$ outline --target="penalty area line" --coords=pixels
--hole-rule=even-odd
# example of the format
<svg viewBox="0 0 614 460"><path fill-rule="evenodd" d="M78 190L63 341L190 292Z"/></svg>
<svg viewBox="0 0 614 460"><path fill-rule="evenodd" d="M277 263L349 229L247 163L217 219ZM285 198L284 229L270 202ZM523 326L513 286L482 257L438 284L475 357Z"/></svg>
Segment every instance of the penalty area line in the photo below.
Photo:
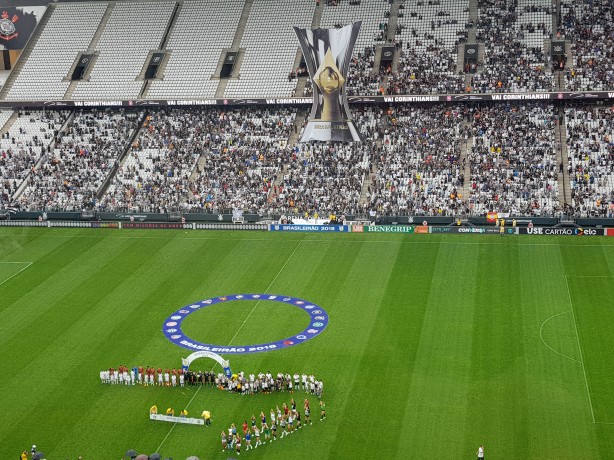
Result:
<svg viewBox="0 0 614 460"><path fill-rule="evenodd" d="M546 324L551 320L559 316L567 314L572 313L571 309L561 313L555 314L546 319L541 325L539 333L542 343L549 349L555 353L561 356L569 359L575 362L583 364L581 363L583 362L573 357L560 352L552 347L544 340L543 335L543 329Z"/></svg>
<svg viewBox="0 0 614 460"><path fill-rule="evenodd" d="M266 294L273 285L283 271L298 249L303 241L304 240L300 240L296 246L276 275L264 292ZM227 346L230 346L238 335L253 313L261 301L260 298L256 303L234 335ZM156 452L159 452L174 429L177 424L178 423L174 423L156 450ZM191 404L199 392L202 387L201 384L196 391L185 407L186 411ZM215 369L215 365L211 370Z"/></svg>
<svg viewBox="0 0 614 460"><path fill-rule="evenodd" d="M584 362L584 357L580 341L579 336L577 325L577 321L575 313L571 294L571 290L569 284L568 277L569 276L565 275L565 281L567 290L568 298L571 310L578 347L580 354L581 367L582 367L587 393L589 405L593 423L597 423L595 417L589 385L585 367Z"/></svg>

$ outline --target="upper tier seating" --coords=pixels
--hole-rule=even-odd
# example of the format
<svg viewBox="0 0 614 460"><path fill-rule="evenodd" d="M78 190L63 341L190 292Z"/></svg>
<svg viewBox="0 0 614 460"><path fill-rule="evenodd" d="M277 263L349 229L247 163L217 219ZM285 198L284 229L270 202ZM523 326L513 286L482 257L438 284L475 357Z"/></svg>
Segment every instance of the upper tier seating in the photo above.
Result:
<svg viewBox="0 0 614 460"><path fill-rule="evenodd" d="M581 0L561 3L562 22L561 27L564 33L564 37L571 40L572 62L568 64L568 70L566 74L566 88L577 91L590 90L614 90L614 6L612 2L607 0Z"/></svg>
<svg viewBox="0 0 614 460"><path fill-rule="evenodd" d="M143 68L149 52L160 48L161 41L175 6L175 2L156 2L154 8L151 2L117 3L113 9L105 28L96 47L98 55L88 80L79 82L72 96L76 100L115 99L136 99L140 95L144 82L137 79Z"/></svg>
<svg viewBox="0 0 614 460"><path fill-rule="evenodd" d="M401 54L398 69L389 79L388 94L460 93L464 91L464 75L457 72L458 44L466 41L467 33L465 29L468 19L468 1L440 0L436 1L419 1L415 5L406 2L406 6L402 11L403 17L399 19L396 37L400 44Z"/></svg>
<svg viewBox="0 0 614 460"><path fill-rule="evenodd" d="M86 51L109 4L100 2L88 2L86 3L60 3L54 6L49 21L44 28L30 55L6 96L7 100L55 100L63 98L70 84L69 76L70 70L79 53Z"/></svg>
<svg viewBox="0 0 614 460"><path fill-rule="evenodd" d="M241 47L246 48L238 80L229 80L225 92L225 97L264 97L271 96L288 97L293 95L296 82L288 78L289 73L293 70L299 43L292 26L310 28L314 14L315 2L304 2L298 8L295 0L254 0L241 42Z"/></svg>
<svg viewBox="0 0 614 460"><path fill-rule="evenodd" d="M217 65L223 49L231 47L244 4L244 0L193 0L182 4L181 9L171 32L166 48L170 56L163 73L163 79L150 81L147 97L157 99L174 99L178 96L189 98L214 98L219 80L213 78Z"/></svg>
<svg viewBox="0 0 614 460"><path fill-rule="evenodd" d="M479 12L477 28L477 39L484 42L485 49L483 65L473 77L472 91L484 93L502 92L553 91L554 79L551 73L544 50L544 40L552 37L551 0L479 0Z"/></svg>

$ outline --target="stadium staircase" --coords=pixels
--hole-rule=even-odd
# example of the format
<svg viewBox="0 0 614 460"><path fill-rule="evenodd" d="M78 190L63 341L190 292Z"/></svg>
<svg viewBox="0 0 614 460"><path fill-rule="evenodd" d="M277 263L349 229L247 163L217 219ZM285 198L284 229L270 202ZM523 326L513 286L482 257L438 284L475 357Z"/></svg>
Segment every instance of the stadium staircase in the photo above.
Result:
<svg viewBox="0 0 614 460"><path fill-rule="evenodd" d="M17 110L16 111L15 109L9 118L1 128L0 131L0 136L4 136L11 128L18 116L19 115Z"/></svg>
<svg viewBox="0 0 614 460"><path fill-rule="evenodd" d="M470 148L473 144L473 136L467 138L467 141L461 144L461 151L459 161L461 161L465 160L465 162L462 173L464 177L464 184L461 190L463 200L467 202L469 200L471 189L471 176L470 163L468 155L470 150ZM467 120L463 120L462 127L469 132L471 132L471 124Z"/></svg>
<svg viewBox="0 0 614 460"><path fill-rule="evenodd" d="M361 192L359 200L359 209L364 209L367 204L369 203L369 199L368 195L369 187L376 175L375 166L373 164L372 169L369 173L364 176L362 186ZM381 140L378 140L381 144Z"/></svg>
<svg viewBox="0 0 614 460"><path fill-rule="evenodd" d="M292 146L298 143L301 135L303 126L307 120L311 108L300 108L297 112L292 130L287 142L286 146ZM270 188L269 193L270 198L274 193L274 186L280 187L279 186L282 182L287 166L288 165L284 164L281 172L276 178Z"/></svg>
<svg viewBox="0 0 614 460"><path fill-rule="evenodd" d="M33 50L49 20L55 8L55 4L49 4L43 16L39 22L36 29L29 40L8 77L0 93L0 99L5 100L8 93L12 87L14 82L19 75L25 63L29 58Z"/></svg>
<svg viewBox="0 0 614 460"><path fill-rule="evenodd" d="M393 0L390 7L390 12L388 20L387 37L387 42L394 43L396 36L396 29L398 25L398 13L400 8L401 0Z"/></svg>
<svg viewBox="0 0 614 460"><path fill-rule="evenodd" d="M245 0L245 1L241 15L233 40L231 47L228 51L235 52L239 52L238 57L234 67L234 72L239 72L241 63L243 58L243 54L241 51L240 47L242 39L254 0ZM223 98L226 88L229 79L220 79L215 95L215 98Z"/></svg>
<svg viewBox="0 0 614 460"><path fill-rule="evenodd" d="M138 128L134 130L133 134L130 138L126 145L126 147L119 157L113 168L107 177L102 184L96 195L96 199L99 200L103 197L112 181L115 175L118 171L124 164L129 152L138 136L143 128L146 119L149 114L147 111L144 111L142 116L138 123Z"/></svg>
<svg viewBox="0 0 614 460"><path fill-rule="evenodd" d="M33 169L35 171L41 168L42 164L48 159L48 155L54 150L56 143L56 137L54 137L50 143L46 146L47 150L47 154L43 152L33 168L31 168L26 176L23 180L14 194L12 198L13 202L17 200L25 190L30 183L32 173ZM71 112L60 129L58 133L65 133L66 129L71 123L74 117L75 112Z"/></svg>
<svg viewBox="0 0 614 460"><path fill-rule="evenodd" d="M396 42L396 29L398 25L398 16L402 0L393 0L390 7L390 13L388 19L387 40L388 44ZM380 69L382 46L377 46L372 74L378 73ZM394 53L393 60L391 68L392 72L397 72L399 65L401 50L397 49ZM385 74L380 77L379 86L380 88L384 88L387 94L389 76Z"/></svg>
<svg viewBox="0 0 614 460"><path fill-rule="evenodd" d="M478 0L469 0L469 13L468 20L473 26L467 30L468 34L467 41L469 43L475 43L476 41L477 26L478 16Z"/></svg>
<svg viewBox="0 0 614 460"><path fill-rule="evenodd" d="M89 71L94 68L97 56L96 49L100 38L107 24L115 5L115 2L110 2L92 39L86 51L88 53L93 54L92 59L88 67ZM80 81L76 80L70 83L63 98L64 100L68 100L72 98L72 95ZM83 78L87 78L87 73Z"/></svg>
<svg viewBox="0 0 614 460"><path fill-rule="evenodd" d="M556 136L560 147L557 153L557 162L563 164L563 173L558 173L559 202L562 204L566 203L570 205L572 204L571 197L571 185L567 165L568 167L568 157L565 116L564 107L559 107L559 121L557 128Z"/></svg>
<svg viewBox="0 0 614 460"><path fill-rule="evenodd" d="M467 30L467 43L472 44L476 43L477 26L478 16L478 0L469 0L469 9L468 22L473 25ZM465 45L463 44L458 47L457 65L457 71L462 71L464 67L464 55ZM478 63L483 62L484 56L484 48L483 44L479 44L478 49ZM465 75L465 87L472 87L471 82L473 74L469 73ZM466 182L469 177L465 174Z"/></svg>
<svg viewBox="0 0 614 460"><path fill-rule="evenodd" d="M203 171L206 163L206 155L201 154L198 159L195 167L190 176L189 180L193 182L196 181L201 174L201 171Z"/></svg>
<svg viewBox="0 0 614 460"><path fill-rule="evenodd" d="M295 119L293 127L290 135L288 139L287 145L290 146L294 145L299 142L300 136L302 133L302 129L310 113L311 107L307 108L302 108L298 110Z"/></svg>
<svg viewBox="0 0 614 460"><path fill-rule="evenodd" d="M165 52L168 40L175 26L177 17L178 17L182 7L182 3L176 2L175 6L164 35L160 43L159 50ZM161 75L163 72L170 57L169 54L165 54L165 55L159 66L157 75ZM139 97L141 99L146 99L147 97L150 81L146 79ZM144 66L142 73L138 78L144 78L146 69L147 66ZM153 52L150 52L147 61L148 62Z"/></svg>
<svg viewBox="0 0 614 460"><path fill-rule="evenodd" d="M375 163L372 163L371 169L368 174L363 177L363 181L359 201L359 209L365 209L365 205L369 205L369 199L368 194L369 190L369 186L373 183L377 173L377 167ZM375 139L376 152L381 152L383 144L382 138Z"/></svg>

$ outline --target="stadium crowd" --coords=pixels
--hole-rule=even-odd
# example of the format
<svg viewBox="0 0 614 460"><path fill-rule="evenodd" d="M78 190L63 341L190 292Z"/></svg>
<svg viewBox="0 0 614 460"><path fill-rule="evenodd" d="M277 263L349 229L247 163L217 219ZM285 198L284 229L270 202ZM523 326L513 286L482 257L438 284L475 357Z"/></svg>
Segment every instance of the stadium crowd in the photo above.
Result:
<svg viewBox="0 0 614 460"><path fill-rule="evenodd" d="M69 113L47 111L45 117L18 121L2 139L2 204L26 210L91 210L119 212L182 212L223 213L236 209L260 215L366 215L373 209L380 215L482 215L490 210L533 216L558 215L563 212L581 215L612 215L612 110L608 107L570 105L566 110L568 169L562 170L559 117L552 105L540 103L475 103L398 106L352 105L352 116L364 140L359 143L298 143L302 128L295 108L219 108L157 109L145 116L138 111L79 111L65 124ZM564 203L559 194L559 176L568 174L573 195L570 203ZM22 183L22 193L16 201L13 196ZM135 132L140 120L144 120L139 133ZM106 180L111 184L103 194Z"/></svg>
<svg viewBox="0 0 614 460"><path fill-rule="evenodd" d="M125 111L113 112L108 110L75 113L64 131L57 135L54 149L45 159L39 169L33 169L28 186L19 198L21 209L40 209L76 211L92 207L96 201L96 194L113 169L137 126L141 114L134 112L126 113Z"/></svg>
<svg viewBox="0 0 614 460"><path fill-rule="evenodd" d="M578 216L605 217L614 217L614 111L612 107L579 106L565 109L568 161L568 168L572 189L572 204L574 213Z"/></svg>
<svg viewBox="0 0 614 460"><path fill-rule="evenodd" d="M0 140L0 205L7 206L15 204L13 197L17 192L21 184L37 171L37 166L42 159L49 154L51 147L70 113L66 111L36 111L21 110L16 113L16 118L9 129L2 136Z"/></svg>
<svg viewBox="0 0 614 460"><path fill-rule="evenodd" d="M464 83L464 76L456 72L457 60L455 51L442 47L437 46L437 40L435 45L427 47L425 52L414 50L408 42L406 50L402 50L397 72L393 72L388 79L387 94L438 94L461 93L465 90Z"/></svg>
<svg viewBox="0 0 614 460"><path fill-rule="evenodd" d="M471 184L470 205L474 213L483 214L489 211L497 211L529 216L551 216L561 210L558 192L558 171L554 139L555 115L552 105L530 104L516 104L503 106L480 106L473 111L473 145L468 156L471 169Z"/></svg>
<svg viewBox="0 0 614 460"><path fill-rule="evenodd" d="M532 13L541 12L551 16L550 6L528 5L523 9L519 9L517 0L478 0L479 12L476 37L478 42L483 42L485 48L483 65L476 74L472 76L471 91L482 93L506 92L549 91L554 89L554 77L549 71L543 49L543 40L552 36L551 22L530 23L522 23L518 17L524 13ZM527 40L527 36L536 34L541 37L536 42Z"/></svg>
<svg viewBox="0 0 614 460"><path fill-rule="evenodd" d="M566 73L566 88L573 91L596 90L614 90L614 6L610 0L585 0L580 2L565 1L561 2L562 17L561 24L561 30L564 38L571 41L572 62Z"/></svg>
<svg viewBox="0 0 614 460"><path fill-rule="evenodd" d="M390 109L384 120L385 124L381 153L374 160L374 171L367 191L368 209L374 209L381 215L409 214L414 215L445 215L465 213L461 190L464 184L461 160L461 145L467 140L467 128L462 124L463 108L459 106L440 106L398 107L394 110Z"/></svg>

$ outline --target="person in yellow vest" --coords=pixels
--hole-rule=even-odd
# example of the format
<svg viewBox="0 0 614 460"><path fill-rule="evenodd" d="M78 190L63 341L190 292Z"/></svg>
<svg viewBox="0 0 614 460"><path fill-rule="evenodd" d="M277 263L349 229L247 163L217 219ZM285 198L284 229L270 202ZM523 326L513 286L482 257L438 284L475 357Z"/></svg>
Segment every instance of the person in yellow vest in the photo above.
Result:
<svg viewBox="0 0 614 460"><path fill-rule="evenodd" d="M180 416L184 418L187 417L188 413L189 412L185 409L183 409L182 411L181 409Z"/></svg>
<svg viewBox="0 0 614 460"><path fill-rule="evenodd" d="M210 426L211 422L211 412L206 410L202 412L201 417L205 420L205 424L206 426Z"/></svg>
<svg viewBox="0 0 614 460"><path fill-rule="evenodd" d="M158 409L156 405L153 405L150 409L150 414L156 414L158 413Z"/></svg>
<svg viewBox="0 0 614 460"><path fill-rule="evenodd" d="M174 411L173 409L169 407L166 411L166 415L170 416L174 416Z"/></svg>
<svg viewBox="0 0 614 460"><path fill-rule="evenodd" d="M500 224L499 219L496 219L495 221L495 225L497 228Z"/></svg>
<svg viewBox="0 0 614 460"><path fill-rule="evenodd" d="M501 219L499 230L500 237L504 235L505 227L505 219Z"/></svg>
<svg viewBox="0 0 614 460"><path fill-rule="evenodd" d="M512 222L512 227L513 227L515 228L517 224L517 223L516 219L513 219Z"/></svg>

